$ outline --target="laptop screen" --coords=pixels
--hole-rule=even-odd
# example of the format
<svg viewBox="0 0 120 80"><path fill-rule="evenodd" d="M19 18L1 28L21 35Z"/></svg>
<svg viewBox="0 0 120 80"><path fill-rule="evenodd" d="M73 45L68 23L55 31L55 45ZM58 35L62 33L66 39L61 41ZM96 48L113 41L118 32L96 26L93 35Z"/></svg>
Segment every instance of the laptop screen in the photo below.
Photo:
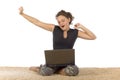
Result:
<svg viewBox="0 0 120 80"><path fill-rule="evenodd" d="M74 55L75 51L74 49L59 49L57 50L45 50L45 55L46 65L49 66L61 66L74 65L75 63L75 53Z"/></svg>

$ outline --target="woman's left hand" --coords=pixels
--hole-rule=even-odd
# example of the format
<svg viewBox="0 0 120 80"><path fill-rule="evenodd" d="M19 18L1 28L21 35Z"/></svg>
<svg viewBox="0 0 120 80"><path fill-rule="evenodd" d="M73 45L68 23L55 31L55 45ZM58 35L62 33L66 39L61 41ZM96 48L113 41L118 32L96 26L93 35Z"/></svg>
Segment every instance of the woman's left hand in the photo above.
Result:
<svg viewBox="0 0 120 80"><path fill-rule="evenodd" d="M78 23L77 22L74 26L75 29L80 29L82 26L82 24Z"/></svg>

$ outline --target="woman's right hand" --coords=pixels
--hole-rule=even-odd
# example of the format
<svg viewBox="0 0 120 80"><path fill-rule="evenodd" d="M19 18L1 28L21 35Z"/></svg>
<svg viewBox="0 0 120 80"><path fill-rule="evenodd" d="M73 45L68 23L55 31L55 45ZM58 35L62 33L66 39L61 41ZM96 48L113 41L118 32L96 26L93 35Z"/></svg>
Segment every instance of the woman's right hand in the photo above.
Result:
<svg viewBox="0 0 120 80"><path fill-rule="evenodd" d="M22 14L24 9L22 8L24 7L20 7L19 10L20 11L19 14Z"/></svg>

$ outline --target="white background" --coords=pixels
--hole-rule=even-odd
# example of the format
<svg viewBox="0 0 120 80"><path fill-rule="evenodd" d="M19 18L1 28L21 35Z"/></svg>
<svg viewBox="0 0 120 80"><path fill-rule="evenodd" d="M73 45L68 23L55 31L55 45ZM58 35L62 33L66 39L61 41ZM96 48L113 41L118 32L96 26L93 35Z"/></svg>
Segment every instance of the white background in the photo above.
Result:
<svg viewBox="0 0 120 80"><path fill-rule="evenodd" d="M57 24L57 22L55 18L56 13L62 9L71 12L74 16L75 18L71 26L72 28L74 24L79 22L85 26L96 34L97 38L96 40L88 40L80 39L78 38L76 42L74 47L76 51L76 64L80 67L119 67L120 65L119 60L120 62L120 35L119 37L120 31L120 5L119 0L1 0L0 3L0 66L39 66L40 64L44 64L44 50L47 49L52 49L52 33L48 31L46 31L32 24L25 19L21 16L20 17L18 8L21 6L25 7L24 8L24 12L44 22Z"/></svg>

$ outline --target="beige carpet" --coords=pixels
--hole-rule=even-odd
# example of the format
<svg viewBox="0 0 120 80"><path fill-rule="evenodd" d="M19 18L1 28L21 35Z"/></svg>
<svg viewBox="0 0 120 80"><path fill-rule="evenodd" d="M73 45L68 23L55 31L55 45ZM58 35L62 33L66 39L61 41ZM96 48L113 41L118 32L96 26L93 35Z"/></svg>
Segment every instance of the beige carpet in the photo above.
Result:
<svg viewBox="0 0 120 80"><path fill-rule="evenodd" d="M78 76L71 77L67 76L64 76L56 74L51 76L42 76L36 73L31 71L26 67L0 67L0 80L120 80L120 68L80 68L80 72Z"/></svg>

